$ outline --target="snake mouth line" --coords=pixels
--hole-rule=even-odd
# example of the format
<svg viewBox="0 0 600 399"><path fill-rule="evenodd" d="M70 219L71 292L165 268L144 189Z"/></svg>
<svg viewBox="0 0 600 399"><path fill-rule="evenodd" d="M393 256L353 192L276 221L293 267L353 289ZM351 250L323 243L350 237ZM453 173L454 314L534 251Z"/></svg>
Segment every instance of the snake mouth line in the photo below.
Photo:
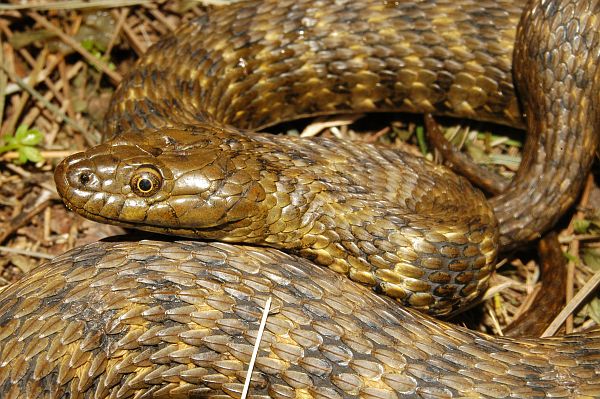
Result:
<svg viewBox="0 0 600 399"><path fill-rule="evenodd" d="M209 237L211 232L218 232L222 228L227 225L226 223L204 228L198 227L182 227L164 226L152 224L145 220L139 222L129 221L123 221L122 219L99 215L86 210L83 208L75 206L65 195L62 198L64 204L69 210L78 214L83 217L99 223L106 224L164 235L173 236L180 236L190 238L201 239L204 241L226 241L230 243L264 247L258 243L236 240L229 240L225 237L213 238ZM263 245L267 247L272 247L272 245Z"/></svg>
<svg viewBox="0 0 600 399"><path fill-rule="evenodd" d="M140 223L132 222L125 222L117 218L113 218L96 214L88 211L81 207L75 206L67 195L63 195L62 198L64 204L69 210L78 214L81 216L99 223L116 225L122 227L140 229L150 227L161 228L158 226L148 225L146 221L138 222Z"/></svg>
<svg viewBox="0 0 600 399"><path fill-rule="evenodd" d="M193 238L197 238L197 233L191 229L183 229L153 225L143 221L141 222L125 222L117 218L113 218L97 215L80 208L74 208L65 202L66 206L72 211L75 212L81 216L99 223L113 225L124 228L132 229L166 235L176 235Z"/></svg>

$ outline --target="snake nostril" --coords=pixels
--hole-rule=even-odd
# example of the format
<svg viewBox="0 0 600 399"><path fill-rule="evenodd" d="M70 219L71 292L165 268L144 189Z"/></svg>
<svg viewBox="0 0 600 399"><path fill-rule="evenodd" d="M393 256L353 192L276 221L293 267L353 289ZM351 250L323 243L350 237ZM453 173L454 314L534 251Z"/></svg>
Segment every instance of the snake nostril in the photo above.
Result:
<svg viewBox="0 0 600 399"><path fill-rule="evenodd" d="M89 172L82 172L79 176L79 182L82 186L86 186L90 181L91 180L91 176Z"/></svg>

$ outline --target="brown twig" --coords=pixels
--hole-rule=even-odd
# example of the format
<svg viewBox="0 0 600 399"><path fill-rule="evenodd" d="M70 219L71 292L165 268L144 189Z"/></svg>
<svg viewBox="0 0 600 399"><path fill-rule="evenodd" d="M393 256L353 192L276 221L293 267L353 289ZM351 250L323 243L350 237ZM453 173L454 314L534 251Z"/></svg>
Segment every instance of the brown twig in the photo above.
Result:
<svg viewBox="0 0 600 399"><path fill-rule="evenodd" d="M28 100L30 95L33 95L30 90L28 90L22 94L19 104L16 108L11 118L8 122L8 126L7 130L9 134L12 134L15 130L17 123L20 118L23 111ZM35 65L30 75L30 81L35 82L37 76L42 68L48 53L46 48L40 54L36 60ZM7 74L11 77L11 79L16 81L20 79L7 68L2 64L2 67ZM34 90L33 87L29 86L31 90Z"/></svg>
<svg viewBox="0 0 600 399"><path fill-rule="evenodd" d="M7 75L4 71L4 68L0 68L0 129L3 122L4 111L5 107L6 89L8 83L8 79ZM2 35L0 33L0 66L5 66L4 53L4 44L2 39Z"/></svg>
<svg viewBox="0 0 600 399"><path fill-rule="evenodd" d="M575 222L579 220L583 220L585 216L583 211L581 210L587 206L593 186L593 175L589 174L586 181L579 205L580 209L576 213L570 223L569 228L571 232L573 231ZM575 262L570 260L567 265L567 276L566 297L567 305L571 303L574 293ZM569 253L573 256L579 258L579 250L580 244L579 240L573 240L569 246ZM565 325L567 334L573 332L573 315L570 313L566 320L566 324Z"/></svg>
<svg viewBox="0 0 600 399"><path fill-rule="evenodd" d="M102 0L80 1L65 0L65 1L44 2L37 4L30 4L26 3L22 4L16 4L0 5L0 11L17 10L58 10L62 9L67 10L75 9L98 8L113 8L145 4L151 4L152 0Z"/></svg>
<svg viewBox="0 0 600 399"><path fill-rule="evenodd" d="M62 150L44 150L39 152L44 159L62 159L74 153L76 151ZM13 150L9 152L5 153L0 156L0 160L5 161L11 161L19 158L19 154Z"/></svg>
<svg viewBox="0 0 600 399"><path fill-rule="evenodd" d="M25 212L18 215L7 223L4 223L4 227L0 231L0 243L2 243L17 230L22 227L29 223L32 218L43 211L47 207L52 203L53 199L46 199L38 204L28 211Z"/></svg>
<svg viewBox="0 0 600 399"><path fill-rule="evenodd" d="M127 23L123 23L122 29L131 47L134 51L138 57L144 54L147 49L147 46L139 40L137 36L131 27ZM119 19L119 14L115 9L111 13L115 18Z"/></svg>
<svg viewBox="0 0 600 399"><path fill-rule="evenodd" d="M67 123L71 125L75 129L80 132L86 135L86 130L82 127L74 120L70 118L65 114L57 107L46 100L42 95L29 85L17 76L12 73L9 69L4 68L4 66L0 65L4 71L8 74L10 78L14 81L28 93L44 104L44 106Z"/></svg>
<svg viewBox="0 0 600 399"><path fill-rule="evenodd" d="M56 27L45 18L36 12L29 12L26 14L46 29L57 36L66 44L82 55L87 61L107 75L113 83L118 84L122 79L120 74L110 69L110 67L102 60L89 52L80 44L62 31Z"/></svg>
<svg viewBox="0 0 600 399"><path fill-rule="evenodd" d="M54 255L48 254L40 252L33 251L20 249L9 247L4 246L0 246L0 252L12 253L22 255L38 258L45 259L52 259L56 256Z"/></svg>

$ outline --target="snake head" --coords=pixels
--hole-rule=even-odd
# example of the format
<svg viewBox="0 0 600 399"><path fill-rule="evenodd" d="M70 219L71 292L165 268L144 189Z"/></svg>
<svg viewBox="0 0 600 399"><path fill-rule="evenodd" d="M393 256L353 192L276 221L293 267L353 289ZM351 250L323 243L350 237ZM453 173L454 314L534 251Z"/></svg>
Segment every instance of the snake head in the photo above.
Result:
<svg viewBox="0 0 600 399"><path fill-rule="evenodd" d="M224 154L224 140L205 136L201 138L192 136L192 140L185 143L177 140L179 132L173 130L141 140L123 135L87 151L69 156L58 165L55 172L55 180L59 194L69 208L85 217L96 221L163 233L210 238L226 238L227 230L250 224L258 211L257 203L264 199L264 192L254 177L244 170L241 163Z"/></svg>

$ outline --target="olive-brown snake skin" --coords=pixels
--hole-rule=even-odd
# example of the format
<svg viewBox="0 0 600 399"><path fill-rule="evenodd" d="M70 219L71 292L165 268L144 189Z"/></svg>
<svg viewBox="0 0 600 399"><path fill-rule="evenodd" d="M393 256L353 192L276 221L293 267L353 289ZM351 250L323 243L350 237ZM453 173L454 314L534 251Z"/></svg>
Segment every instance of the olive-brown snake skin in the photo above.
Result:
<svg viewBox="0 0 600 399"><path fill-rule="evenodd" d="M5 397L239 397L263 304L270 295L274 300L253 377L251 395L277 397L429 397L600 397L600 333L531 340L488 337L401 308L400 302L434 314L450 314L485 290L498 250L534 239L549 228L574 201L597 148L599 29L600 5L595 1L533 1L524 7L510 1L420 1L268 0L245 2L212 11L154 45L117 90L107 120L107 142L63 161L55 172L58 191L70 208L91 219L154 231L254 246L198 242L103 242L77 248L29 275L0 294L0 390ZM247 131L302 116L384 110L425 112L471 118L526 128L528 135L523 164L506 192L488 202L462 178L424 160L383 147L332 140L262 135ZM521 106L513 87L513 72ZM393 298L378 297L374 290Z"/></svg>
<svg viewBox="0 0 600 399"><path fill-rule="evenodd" d="M260 249L219 243L142 241L138 242L101 242L74 249L39 269L2 293L2 362L0 366L2 397L130 398L147 397L239 398L265 303L270 295L273 300L252 378L251 396L281 398L335 398L359 396L366 398L547 398L600 397L600 332L549 339L515 339L485 336L405 310L391 299L373 294L369 289L327 269L273 249Z"/></svg>

